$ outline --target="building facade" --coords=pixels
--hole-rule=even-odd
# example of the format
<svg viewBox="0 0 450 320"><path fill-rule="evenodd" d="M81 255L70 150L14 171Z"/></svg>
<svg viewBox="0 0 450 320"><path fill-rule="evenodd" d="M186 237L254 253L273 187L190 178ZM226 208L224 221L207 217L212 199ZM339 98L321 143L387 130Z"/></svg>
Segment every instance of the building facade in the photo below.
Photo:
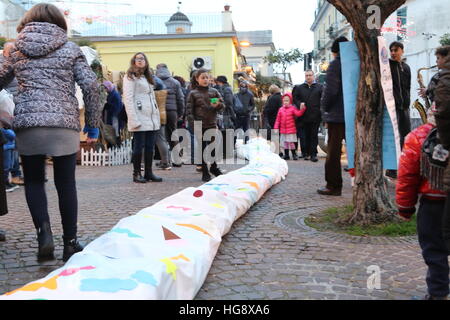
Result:
<svg viewBox="0 0 450 320"><path fill-rule="evenodd" d="M268 77L274 76L274 72L273 67L264 61L264 57L275 51L275 46L273 42L271 30L263 30L259 31L253 31L237 32L238 40L239 38L240 43L246 43L246 46L242 46L241 52L245 56L247 65L252 67L255 73L259 73L263 76Z"/></svg>
<svg viewBox="0 0 450 320"><path fill-rule="evenodd" d="M200 58L204 61L203 67L209 69L214 76L225 75L229 79L233 79L235 71L239 70L241 66L239 55L239 43L238 45L236 34L232 32L222 33L145 35L129 37L92 37L86 38L94 43L101 57L103 64L107 65L109 70L114 71L126 71L129 67L130 61L133 55L138 52L142 52L147 55L151 67L155 68L158 63L166 63L173 74L181 76L187 80L189 79L190 72L196 68L195 61Z"/></svg>
<svg viewBox="0 0 450 320"><path fill-rule="evenodd" d="M314 39L315 43L312 56L313 60L313 70L317 73L319 73L325 69L328 64L332 61L331 47L334 40L340 36L344 36L351 40L353 39L353 32L351 27L344 16L333 6L327 0L317 0L317 8L315 12L315 19L311 27L311 31L314 32Z"/></svg>
<svg viewBox="0 0 450 320"><path fill-rule="evenodd" d="M8 39L14 39L17 35L16 28L25 12L24 8L18 4L12 1L6 0L0 0L0 37Z"/></svg>

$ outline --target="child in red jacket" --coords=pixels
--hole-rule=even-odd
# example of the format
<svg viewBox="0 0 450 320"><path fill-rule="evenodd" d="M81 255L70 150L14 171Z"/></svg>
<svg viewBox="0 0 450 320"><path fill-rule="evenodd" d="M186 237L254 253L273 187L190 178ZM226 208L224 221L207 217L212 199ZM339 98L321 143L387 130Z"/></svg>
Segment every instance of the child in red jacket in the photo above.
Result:
<svg viewBox="0 0 450 320"><path fill-rule="evenodd" d="M285 149L284 156L284 160L289 160L289 150L292 150L293 160L298 160L295 148L295 144L297 141L297 132L296 128L295 117L299 117L303 115L306 111L306 107L303 102L299 111L293 104L293 99L291 93L287 93L282 96L283 106L279 109L274 127L274 129L280 129L280 145Z"/></svg>
<svg viewBox="0 0 450 320"><path fill-rule="evenodd" d="M445 193L432 188L429 181L421 175L421 167L422 147L429 134L435 126L433 122L424 125L414 130L406 137L402 153L400 159L396 189L396 200L398 207L398 214L404 220L409 221L416 210L415 206L420 196L420 204L417 217L417 226L418 238L424 260L428 267L426 281L428 289L428 293L424 299L427 300L446 300L449 293L449 273L448 252L441 232L445 201L446 197Z"/></svg>

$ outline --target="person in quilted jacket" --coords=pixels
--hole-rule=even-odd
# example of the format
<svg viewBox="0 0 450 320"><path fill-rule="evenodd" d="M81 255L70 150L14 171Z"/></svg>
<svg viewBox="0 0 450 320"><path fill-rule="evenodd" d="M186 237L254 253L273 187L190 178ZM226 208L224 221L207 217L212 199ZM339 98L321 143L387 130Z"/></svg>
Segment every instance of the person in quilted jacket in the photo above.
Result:
<svg viewBox="0 0 450 320"><path fill-rule="evenodd" d="M404 147L399 161L398 178L396 186L396 201L398 208L398 215L404 220L409 221L416 210L415 206L418 201L420 203L417 216L417 226L418 238L422 251L423 258L428 267L426 281L428 289L428 294L423 298L427 300L446 300L449 293L449 271L448 254L441 231L446 196L444 192L432 188L429 181L421 175L421 161L422 147L430 132L435 126L433 117L429 116L429 123L425 124L414 130L405 138Z"/></svg>
<svg viewBox="0 0 450 320"><path fill-rule="evenodd" d="M87 142L91 143L97 140L101 109L99 102L99 89L96 78L80 48L73 42L68 41L66 20L61 12L55 5L40 3L28 10L17 27L19 33L9 56L0 65L0 89L6 86L15 76L18 82L18 93L14 98L15 106L13 126L17 136L18 151L21 156L24 174L26 199L37 231L38 249L38 259L54 258L54 245L48 212L45 185L45 172L46 156L53 157L54 178L55 184L58 194L60 212L62 220L64 246L63 260L67 261L74 253L81 251L84 247L77 241L77 211L78 203L75 177L76 155L79 148L80 115L75 86L76 82L81 88L85 105L85 122L89 133Z"/></svg>
<svg viewBox="0 0 450 320"><path fill-rule="evenodd" d="M295 117L301 117L306 111L306 107L304 103L302 103L300 109L297 109L293 104L293 96L289 93L285 93L282 97L283 106L279 109L275 123L274 129L280 129L280 142L281 146L285 149L284 157L285 161L290 159L289 154L289 150L291 150L293 156L293 160L298 160L298 157L296 153L295 143L297 142L297 133Z"/></svg>
<svg viewBox="0 0 450 320"><path fill-rule="evenodd" d="M450 55L447 56L443 67L440 73L440 79L435 91L435 101L437 110L436 119L437 128L440 140L443 146L446 150L450 150ZM443 228L443 234L447 247L450 253L450 178L450 166L448 163L444 175L444 187L447 194L447 201L445 209Z"/></svg>

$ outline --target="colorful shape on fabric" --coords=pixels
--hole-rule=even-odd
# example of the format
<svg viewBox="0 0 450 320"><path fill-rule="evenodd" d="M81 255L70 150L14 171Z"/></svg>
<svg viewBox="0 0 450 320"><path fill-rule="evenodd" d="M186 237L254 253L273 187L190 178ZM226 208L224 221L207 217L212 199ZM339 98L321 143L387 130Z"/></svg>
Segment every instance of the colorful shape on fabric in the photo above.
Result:
<svg viewBox="0 0 450 320"><path fill-rule="evenodd" d="M130 291L135 289L138 285L136 282L130 279L124 279L126 280L120 279L111 278L109 279L82 279L81 281L80 290L87 292L93 292L97 291L100 292L113 293L124 290Z"/></svg>
<svg viewBox="0 0 450 320"><path fill-rule="evenodd" d="M187 262L191 262L189 261L191 260L182 254L178 255L179 256L168 258L162 259L159 261L163 262L166 266L166 273L172 275L173 279L176 280L176 271L178 268L174 262L171 261L174 260L183 260Z"/></svg>
<svg viewBox="0 0 450 320"><path fill-rule="evenodd" d="M200 227L192 224L181 224L177 223L177 225L185 227L191 228L195 230L199 231L211 237L212 237L207 231Z"/></svg>
<svg viewBox="0 0 450 320"><path fill-rule="evenodd" d="M74 268L70 268L63 271L58 275L60 276L70 276L82 270L91 270L96 268L92 266L86 266L88 267Z"/></svg>
<svg viewBox="0 0 450 320"><path fill-rule="evenodd" d="M156 287L157 286L157 282L153 275L147 272L143 271L138 271L130 277L141 283L152 285Z"/></svg>
<svg viewBox="0 0 450 320"><path fill-rule="evenodd" d="M259 190L258 184L254 182L250 182L246 181L244 182L242 182L249 185L253 187L258 190Z"/></svg>
<svg viewBox="0 0 450 320"><path fill-rule="evenodd" d="M176 206L170 205L172 206L168 206L167 209L180 209L184 211L188 211L193 209L191 208L179 206Z"/></svg>
<svg viewBox="0 0 450 320"><path fill-rule="evenodd" d="M174 233L163 226L162 227L163 231L165 240L173 240L182 239Z"/></svg>
<svg viewBox="0 0 450 320"><path fill-rule="evenodd" d="M201 190L196 190L193 195L193 196L198 198L203 196L203 191Z"/></svg>
<svg viewBox="0 0 450 320"><path fill-rule="evenodd" d="M56 290L57 288L57 281L56 281L59 276L57 275L53 277L42 283L37 282L26 285L20 288L10 292L9 292L4 295L11 295L19 291L37 291L41 289L42 288L46 288L52 290Z"/></svg>
<svg viewBox="0 0 450 320"><path fill-rule="evenodd" d="M216 208L222 209L225 208L224 206L218 203L214 203L210 205Z"/></svg>
<svg viewBox="0 0 450 320"><path fill-rule="evenodd" d="M133 238L143 238L143 237L134 233L128 229L118 228L116 228L111 230L111 232L115 233L126 234L128 237Z"/></svg>
<svg viewBox="0 0 450 320"><path fill-rule="evenodd" d="M163 262L166 266L166 273L170 275L172 275L173 279L176 280L176 274L177 266L172 262L170 258L166 258L159 261Z"/></svg>

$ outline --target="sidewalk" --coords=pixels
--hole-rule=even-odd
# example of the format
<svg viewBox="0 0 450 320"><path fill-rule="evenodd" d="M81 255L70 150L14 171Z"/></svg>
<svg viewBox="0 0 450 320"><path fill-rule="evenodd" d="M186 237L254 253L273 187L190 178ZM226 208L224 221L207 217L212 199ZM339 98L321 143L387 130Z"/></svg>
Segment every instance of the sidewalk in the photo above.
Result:
<svg viewBox="0 0 450 320"><path fill-rule="evenodd" d="M196 299L202 300L243 299L408 299L412 296L425 294L425 265L422 260L416 238L363 238L318 232L304 225L302 219L311 213L327 208L344 205L351 201L351 190L348 174L344 173L345 181L344 196L331 198L318 195L315 190L323 186L324 158L317 163L301 160L288 162L290 171L286 181L274 186L250 211L234 224L230 232L225 236L206 280ZM187 187L201 185L201 175L195 172L195 166L185 166L168 171L156 171L166 180L162 183L136 184L131 182L131 166L113 167L77 167L77 182L79 202L79 234L81 241L87 243L108 231L121 219ZM10 213L0 219L0 228L7 231L7 241L0 244L0 294L13 290L29 282L43 277L53 270L62 266L62 233L56 193L53 183L52 167L48 166L48 201L55 240L57 260L41 263L36 260L37 245L34 228L26 203L23 188L8 194ZM370 275L366 268L376 264L381 270L381 290L367 290L367 280ZM229 170L240 166L221 166Z"/></svg>

